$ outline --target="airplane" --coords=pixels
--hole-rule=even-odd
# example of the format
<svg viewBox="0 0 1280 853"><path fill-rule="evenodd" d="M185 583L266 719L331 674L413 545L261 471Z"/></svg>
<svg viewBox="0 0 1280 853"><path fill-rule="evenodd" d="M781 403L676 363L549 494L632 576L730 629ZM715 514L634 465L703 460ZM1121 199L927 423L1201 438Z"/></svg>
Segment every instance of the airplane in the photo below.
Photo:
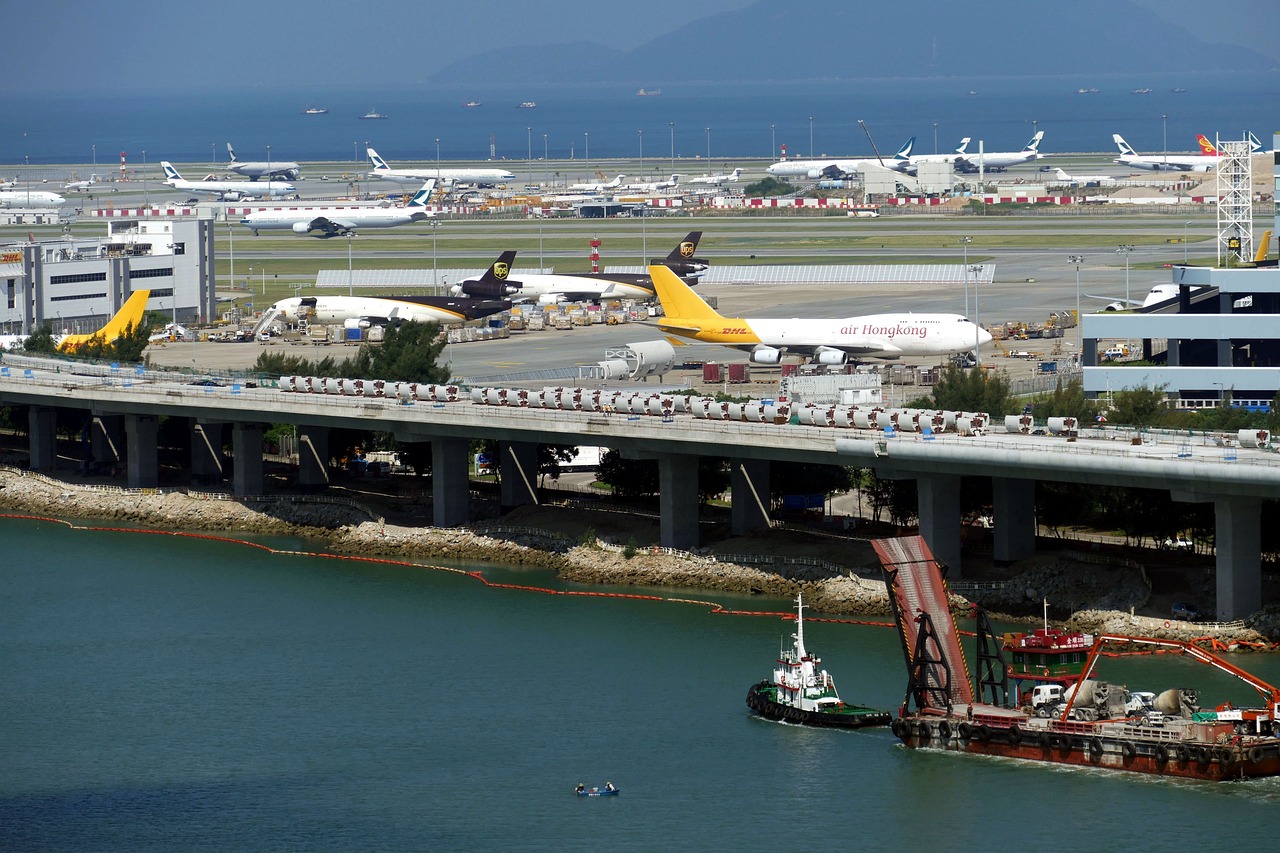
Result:
<svg viewBox="0 0 1280 853"><path fill-rule="evenodd" d="M741 168L735 168L731 173L718 175L708 175L691 179L686 183L694 185L701 185L720 186L728 182L737 182L744 170Z"/></svg>
<svg viewBox="0 0 1280 853"><path fill-rule="evenodd" d="M69 334L62 337L57 344L58 351L73 354L93 340L101 340L108 345L126 334L130 328L137 328L141 323L145 314L147 301L150 297L150 290L135 290L116 313L102 328L91 334Z"/></svg>
<svg viewBox="0 0 1280 853"><path fill-rule="evenodd" d="M88 180L82 181L70 181L62 187L64 190L73 191L90 191L97 185L101 183L97 174L92 174Z"/></svg>
<svg viewBox="0 0 1280 853"><path fill-rule="evenodd" d="M619 188L626 175L619 174L612 180L608 182L586 183L570 185L567 190L588 193L603 192Z"/></svg>
<svg viewBox="0 0 1280 853"><path fill-rule="evenodd" d="M1119 148L1120 156L1114 159L1114 162L1133 168L1155 171L1206 172L1214 169L1222 159L1217 155L1187 154L1139 155L1117 132L1112 138Z"/></svg>
<svg viewBox="0 0 1280 853"><path fill-rule="evenodd" d="M400 183L416 183L432 178L446 184L463 183L471 183L479 185L492 185L514 181L514 173L501 169L457 167L451 168L431 168L393 169L371 148L366 148L367 154L373 166L373 170L367 174L371 178L378 178Z"/></svg>
<svg viewBox="0 0 1280 853"><path fill-rule="evenodd" d="M980 168L984 171L1002 171L1011 166L1033 161L1044 157L1037 149L1044 136L1044 131L1037 131L1021 152L984 152L967 154L956 160L956 170L963 172L978 172Z"/></svg>
<svg viewBox="0 0 1280 853"><path fill-rule="evenodd" d="M319 238L354 235L358 228L386 228L420 221L435 216L435 211L425 208L437 184L434 178L425 182L422 187L405 206L387 207L361 206L306 206L283 209L256 211L245 216L240 222L257 236L260 230L286 230Z"/></svg>
<svg viewBox="0 0 1280 853"><path fill-rule="evenodd" d="M165 184L181 190L213 194L218 196L220 200L235 200L262 196L279 197L297 193L296 188L290 183L268 181L264 182L248 181L221 181L210 178L199 181L185 181L169 161L161 161L166 175Z"/></svg>
<svg viewBox="0 0 1280 853"><path fill-rule="evenodd" d="M1116 180L1115 176L1105 175L1070 175L1060 168L1055 169L1056 180L1061 183L1066 184L1075 185L1095 183L1100 184L1105 184L1112 183Z"/></svg>
<svg viewBox="0 0 1280 853"><path fill-rule="evenodd" d="M670 179L664 181L646 182L625 185L622 190L630 192L662 192L667 190L674 189L679 185L680 178L680 174L673 174Z"/></svg>
<svg viewBox="0 0 1280 853"><path fill-rule="evenodd" d="M521 274L518 281L509 278L516 251L507 251L479 279L465 280L451 289L452 294L488 298L508 297L515 302L534 301L542 305L552 305L569 301L599 301L603 299L631 298L639 300L653 299L655 295L651 276L647 274L624 273L530 274ZM683 276L686 283L692 282L708 268L707 261L693 257L703 232L694 231L688 234L667 257L649 261L678 276Z"/></svg>
<svg viewBox="0 0 1280 853"><path fill-rule="evenodd" d="M900 313L871 315L834 319L755 319L723 317L665 267L654 265L649 270L665 315L658 320L660 330L677 336L747 351L753 364L780 364L788 353L808 355L816 364L839 365L858 359L950 354L970 351L993 338L990 334L960 315Z"/></svg>
<svg viewBox="0 0 1280 853"><path fill-rule="evenodd" d="M1203 134L1199 134L1196 138L1202 153L1206 155L1221 156L1221 152ZM1247 132L1247 140L1250 144L1251 154L1270 154L1275 152L1270 150L1264 150L1263 145L1256 135L1251 132Z"/></svg>
<svg viewBox="0 0 1280 853"><path fill-rule="evenodd" d="M299 164L287 161L255 162L245 162L237 160L232 145L228 141L227 145L230 161L228 168L232 171L247 177L253 182L264 176L269 178L277 176L291 181L297 180L302 176Z"/></svg>
<svg viewBox="0 0 1280 853"><path fill-rule="evenodd" d="M264 313L254 330L255 337L277 320L292 322L303 320L314 323L344 325L348 321L356 321L361 329L376 325L395 326L405 322L453 324L478 319L510 309L511 301L504 299L481 299L417 296L322 296L291 297L276 302Z"/></svg>
<svg viewBox="0 0 1280 853"><path fill-rule="evenodd" d="M823 178L842 178L862 171L863 165L870 164L904 172L910 161L910 154L916 138L912 137L889 159L867 158L841 158L798 160L783 159L771 165L766 169L766 173L775 177L795 177L817 180Z"/></svg>
<svg viewBox="0 0 1280 853"><path fill-rule="evenodd" d="M919 165L923 163L949 163L954 167L957 161L967 156L967 147L971 140L971 137L964 137L957 148L952 152L945 154L934 154L912 155L908 153L905 164L895 159L889 167L913 175L917 173Z"/></svg>
<svg viewBox="0 0 1280 853"><path fill-rule="evenodd" d="M66 199L62 196L48 191L22 190L13 189L0 191L0 207L12 208L17 207L53 207L60 206L66 203Z"/></svg>

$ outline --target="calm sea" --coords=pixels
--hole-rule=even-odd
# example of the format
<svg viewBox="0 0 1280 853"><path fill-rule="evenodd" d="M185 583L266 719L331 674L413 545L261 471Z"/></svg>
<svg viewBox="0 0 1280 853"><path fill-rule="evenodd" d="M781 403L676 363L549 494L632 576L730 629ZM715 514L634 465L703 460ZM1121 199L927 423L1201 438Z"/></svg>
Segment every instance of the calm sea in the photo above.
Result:
<svg viewBox="0 0 1280 853"><path fill-rule="evenodd" d="M421 160L444 159L486 159L520 160L541 158L591 160L644 157L656 173L670 167L670 158L772 158L783 143L791 156L869 154L872 148L858 121L863 120L883 155L893 152L909 137L916 136L916 153L934 152L952 150L964 135L984 140L986 151L1019 150L1037 129L1046 131L1042 152L1115 152L1110 134L1118 132L1141 152L1196 150L1195 134L1239 140L1245 130L1268 136L1275 126L1274 106L1280 102L1280 71L1262 75L1172 74L1126 77L915 79L799 83L667 85L660 97L637 97L634 89L600 85L491 90L389 89L368 95L282 90L157 97L34 97L11 91L0 93L0 165L96 163L103 170L118 167L120 151L133 167L148 162L226 163L226 141L234 144L240 159L273 159L303 161L360 160L367 141L389 160ZM329 107L328 115L302 115L308 103ZM357 119L372 108L390 117L382 122ZM676 170L694 171L697 165L676 163ZM1098 88L1097 94L1077 94L1078 88ZM518 108L523 101L536 101L536 109ZM1151 94L1130 94L1138 88L1151 88ZM463 107L473 99L483 106Z"/></svg>
<svg viewBox="0 0 1280 853"><path fill-rule="evenodd" d="M70 530L53 523L0 520L0 731L0 850L288 850L292 851L902 849L980 851L1031 846L1038 850L1270 849L1280 829L1280 780L1211 785L902 749L886 731L829 732L764 722L747 715L746 688L767 674L789 624L777 618L718 615L692 604L540 594L487 587L465 574L310 557L275 556L245 546L170 536ZM812 622L805 634L849 699L890 709L901 700L905 674L895 633L885 628ZM1116 680L1155 689L1189 682L1240 701L1248 690L1182 660L1140 658L1115 665ZM484 574L500 581L566 588L542 572L488 566ZM783 610L787 602L656 591L764 610ZM574 784L602 785L611 779L623 792L615 799L573 797ZM1247 658L1259 675L1280 682L1280 658Z"/></svg>

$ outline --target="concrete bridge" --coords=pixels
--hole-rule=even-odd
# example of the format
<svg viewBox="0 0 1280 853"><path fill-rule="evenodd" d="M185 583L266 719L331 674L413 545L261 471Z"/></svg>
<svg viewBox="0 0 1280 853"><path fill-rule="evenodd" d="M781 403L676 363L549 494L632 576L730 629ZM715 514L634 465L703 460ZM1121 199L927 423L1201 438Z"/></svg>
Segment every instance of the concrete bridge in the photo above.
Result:
<svg viewBox="0 0 1280 853"><path fill-rule="evenodd" d="M660 474L661 540L665 546L689 549L698 546L696 467L700 455L731 459L732 529L738 535L767 525L770 464L791 462L870 466L882 477L917 480L921 533L955 578L961 574L960 476L986 476L993 480L995 560L1012 561L1032 556L1035 542L1034 483L1039 480L1168 489L1176 500L1214 504L1216 520L1218 619L1234 619L1261 607L1260 502L1280 494L1280 455L1268 447L1241 447L1219 439L1089 428L1072 437L990 433L983 436L894 434L865 430L596 412L476 405L466 399L451 403L285 392L278 389L184 384L163 373L103 368L71 374L67 365L8 357L0 371L0 403L29 405L31 468L48 472L56 467L56 410L80 409L92 417L92 445L97 461L125 462L132 488L158 484L157 434L160 416L187 418L192 433L192 477L212 483L224 480L223 430L230 427L233 450L232 484L235 494L257 494L263 489L262 437L266 424L289 423L298 426L300 454L299 486L328 484L328 433L333 427L392 432L400 441L432 443L434 525L450 526L468 523L469 440L492 439L501 447L501 501L505 508L536 502L536 448L539 443L605 445L632 457L657 459Z"/></svg>

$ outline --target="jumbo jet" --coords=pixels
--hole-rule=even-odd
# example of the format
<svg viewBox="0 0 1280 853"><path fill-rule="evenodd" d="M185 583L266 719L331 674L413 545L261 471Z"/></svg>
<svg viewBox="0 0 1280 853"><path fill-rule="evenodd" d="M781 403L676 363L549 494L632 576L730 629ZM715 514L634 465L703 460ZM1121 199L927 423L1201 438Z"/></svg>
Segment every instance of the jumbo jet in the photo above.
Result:
<svg viewBox="0 0 1280 853"><path fill-rule="evenodd" d="M969 351L991 340L991 335L962 316L954 314L929 314L899 313L859 316L840 319L761 319L731 318L720 315L674 274L662 266L651 266L649 271L665 315L657 321L663 332L706 343L718 344L750 353L750 361L757 364L780 364L787 354L807 355L816 364L837 365L868 358L889 359L905 356L934 356Z"/></svg>
<svg viewBox="0 0 1280 853"><path fill-rule="evenodd" d="M453 294L489 298L507 297L516 302L530 301L547 306L570 301L595 301L624 298L643 300L655 298L652 275L629 273L530 274L520 274L517 280L511 278L511 270L516 251L506 251L479 279L467 280L452 288ZM686 282L692 282L708 268L707 261L693 257L703 232L690 232L667 257L649 261L676 276L684 276Z"/></svg>
<svg viewBox="0 0 1280 853"><path fill-rule="evenodd" d="M55 192L12 189L0 191L0 207L11 208L52 207L60 206L66 203L66 199Z"/></svg>
<svg viewBox="0 0 1280 853"><path fill-rule="evenodd" d="M429 179L404 207L347 206L304 206L258 211L247 215L239 221L257 236L260 230L286 230L319 238L354 235L360 228L388 228L420 221L435 216L435 212L426 208L436 184L435 179Z"/></svg>
<svg viewBox="0 0 1280 853"><path fill-rule="evenodd" d="M441 168L437 167L424 167L405 169L392 169L380 155L372 148L366 148L367 155L374 167L367 176L399 183L416 183L433 178L444 184L466 183L491 186L512 181L516 178L513 173L503 169L460 167Z"/></svg>
<svg viewBox="0 0 1280 853"><path fill-rule="evenodd" d="M290 297L274 303L263 315L255 329L255 335L277 321L294 322L305 320L312 323L345 325L349 321L354 321L362 328L378 325L398 325L404 322L434 322L452 324L478 319L510 309L511 301L503 299L490 300L448 297L408 296L325 296Z"/></svg>
<svg viewBox="0 0 1280 853"><path fill-rule="evenodd" d="M721 186L726 183L731 182L737 182L744 170L741 168L736 168L728 174L712 175L708 175L691 179L686 183L693 185L714 186Z"/></svg>
<svg viewBox="0 0 1280 853"><path fill-rule="evenodd" d="M1133 168L1154 171L1208 172L1214 169L1221 160L1218 155L1186 154L1139 155L1124 139L1120 134L1116 133L1112 136L1121 154L1113 162Z"/></svg>
<svg viewBox="0 0 1280 853"><path fill-rule="evenodd" d="M969 153L956 160L955 164L958 171L966 172L991 171L1002 171L1011 166L1034 161L1043 157L1038 148L1044 136L1044 131L1037 131L1020 152L991 152Z"/></svg>
<svg viewBox="0 0 1280 853"><path fill-rule="evenodd" d="M247 177L252 181L256 181L261 177L279 177L290 181L297 180L301 177L301 171L298 163L286 161L256 162L245 162L237 160L232 145L228 141L227 145L230 161L228 168L232 171Z"/></svg>
<svg viewBox="0 0 1280 853"><path fill-rule="evenodd" d="M606 182L587 183L575 184L568 187L568 190L573 191L587 193L597 193L617 189L622 185L625 175L619 174L613 180Z"/></svg>
<svg viewBox="0 0 1280 853"><path fill-rule="evenodd" d="M824 178L843 178L862 171L865 165L869 164L904 172L909 165L911 152L915 142L915 137L911 137L891 158L838 158L799 160L789 160L785 158L769 166L765 171L770 175L776 177L791 177L818 180Z"/></svg>
<svg viewBox="0 0 1280 853"><path fill-rule="evenodd" d="M220 200L236 200L263 196L280 197L296 194L296 188L290 183L268 181L264 182L248 181L221 181L210 178L199 181L184 180L169 161L161 161L166 175L166 184L180 190L207 193L218 196Z"/></svg>

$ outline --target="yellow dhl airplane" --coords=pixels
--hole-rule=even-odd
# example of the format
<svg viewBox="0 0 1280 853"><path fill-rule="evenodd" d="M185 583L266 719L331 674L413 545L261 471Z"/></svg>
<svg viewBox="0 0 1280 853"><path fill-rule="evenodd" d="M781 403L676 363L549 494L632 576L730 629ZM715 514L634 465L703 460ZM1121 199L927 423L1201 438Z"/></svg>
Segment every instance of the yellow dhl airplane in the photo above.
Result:
<svg viewBox="0 0 1280 853"><path fill-rule="evenodd" d="M895 358L906 355L940 355L968 351L991 340L990 334L958 314L901 313L869 315L837 319L762 319L728 318L719 314L667 267L655 265L648 268L665 316L659 319L660 330L682 337L748 351L753 364L778 364L788 352L808 356L817 364L839 365L856 358Z"/></svg>
<svg viewBox="0 0 1280 853"><path fill-rule="evenodd" d="M151 290L135 290L115 315L99 330L91 334L72 334L62 337L57 347L61 353L74 353L93 339L97 339L109 344L124 335L130 326L137 328L142 321Z"/></svg>

